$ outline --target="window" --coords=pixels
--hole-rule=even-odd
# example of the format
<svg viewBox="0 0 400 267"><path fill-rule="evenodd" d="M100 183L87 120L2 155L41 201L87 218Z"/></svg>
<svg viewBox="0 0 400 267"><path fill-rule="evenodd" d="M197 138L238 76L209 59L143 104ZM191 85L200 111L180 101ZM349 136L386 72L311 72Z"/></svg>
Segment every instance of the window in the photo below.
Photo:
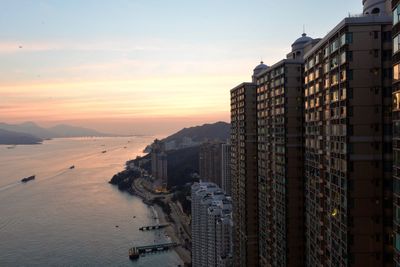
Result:
<svg viewBox="0 0 400 267"><path fill-rule="evenodd" d="M394 150L393 153L393 161L394 165L399 166L400 164L400 151ZM393 190L394 190L393 192L397 194L400 194L400 180L398 179L393 179L393 186L394 186Z"/></svg>
<svg viewBox="0 0 400 267"><path fill-rule="evenodd" d="M393 79L396 81L400 80L399 79L399 64L396 64L393 68Z"/></svg>
<svg viewBox="0 0 400 267"><path fill-rule="evenodd" d="M327 46L326 48L325 46L324 53L324 57L330 56L329 55L330 52L329 51L329 46Z"/></svg>
<svg viewBox="0 0 400 267"><path fill-rule="evenodd" d="M400 108L400 93L395 93L393 96L393 110L399 110Z"/></svg>
<svg viewBox="0 0 400 267"><path fill-rule="evenodd" d="M346 70L344 70L340 72L340 81L342 82L346 80Z"/></svg>
<svg viewBox="0 0 400 267"><path fill-rule="evenodd" d="M338 61L337 57L333 57L335 58L332 58L330 65L330 69L333 69L337 67L338 65Z"/></svg>
<svg viewBox="0 0 400 267"><path fill-rule="evenodd" d="M398 222L400 222L400 208L396 206L395 207L395 220Z"/></svg>
<svg viewBox="0 0 400 267"><path fill-rule="evenodd" d="M330 68L330 66L328 62L324 64L324 73L325 73L329 72Z"/></svg>
<svg viewBox="0 0 400 267"><path fill-rule="evenodd" d="M400 235L396 233L395 239L395 243L394 245L397 251L400 251Z"/></svg>
<svg viewBox="0 0 400 267"><path fill-rule="evenodd" d="M339 42L340 41L336 40L332 42L330 48L331 53L335 52L339 47Z"/></svg>
<svg viewBox="0 0 400 267"><path fill-rule="evenodd" d="M393 25L397 24L400 20L400 5L399 5L394 9L393 14Z"/></svg>
<svg viewBox="0 0 400 267"><path fill-rule="evenodd" d="M348 73L348 80L353 80L353 70L349 70Z"/></svg>
<svg viewBox="0 0 400 267"><path fill-rule="evenodd" d="M384 31L382 34L382 40L385 42L391 42L392 40L392 36L391 31Z"/></svg>
<svg viewBox="0 0 400 267"><path fill-rule="evenodd" d="M352 61L353 59L353 55L352 51L347 51L347 61Z"/></svg>
<svg viewBox="0 0 400 267"><path fill-rule="evenodd" d="M346 62L346 52L342 52L340 58L340 64L342 64Z"/></svg>
<svg viewBox="0 0 400 267"><path fill-rule="evenodd" d="M353 37L352 33L343 33L340 38L340 45L342 46L346 44L351 44L353 41Z"/></svg>
<svg viewBox="0 0 400 267"><path fill-rule="evenodd" d="M400 47L399 42L400 38L399 40L399 35L398 35L394 37L393 42L393 54L397 53L398 52Z"/></svg>
<svg viewBox="0 0 400 267"><path fill-rule="evenodd" d="M353 34L351 33L346 33L346 43L349 44L353 43Z"/></svg>
<svg viewBox="0 0 400 267"><path fill-rule="evenodd" d="M399 137L400 135L400 121L394 121L393 124L393 136L395 137Z"/></svg>

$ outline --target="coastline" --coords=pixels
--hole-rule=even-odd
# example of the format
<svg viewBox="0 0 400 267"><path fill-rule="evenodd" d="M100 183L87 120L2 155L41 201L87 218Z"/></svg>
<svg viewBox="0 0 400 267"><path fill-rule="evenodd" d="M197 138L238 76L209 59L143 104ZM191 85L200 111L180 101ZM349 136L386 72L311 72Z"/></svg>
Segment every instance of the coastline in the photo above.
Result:
<svg viewBox="0 0 400 267"><path fill-rule="evenodd" d="M173 243L174 242L180 244L182 243L180 239L178 238L179 232L178 232L174 223L167 220L166 217L165 213L162 211L161 207L157 205L153 205L155 211L158 215L158 219L160 224L170 223L170 225L164 229L166 233ZM191 255L189 251L183 247L182 246L178 246L174 248L174 249L178 255L184 263L185 264L190 264L191 262Z"/></svg>
<svg viewBox="0 0 400 267"><path fill-rule="evenodd" d="M170 238L171 242L175 242L180 245L174 248L174 249L184 264L184 265L191 264L191 252L183 246L184 242L179 236L179 230L176 223L168 218L168 217L159 205L151 203L147 198L146 193L138 189L135 183L138 179L135 179L132 185L131 190L127 190L130 194L140 198L152 211L157 219L159 224L170 224L164 230L167 236Z"/></svg>

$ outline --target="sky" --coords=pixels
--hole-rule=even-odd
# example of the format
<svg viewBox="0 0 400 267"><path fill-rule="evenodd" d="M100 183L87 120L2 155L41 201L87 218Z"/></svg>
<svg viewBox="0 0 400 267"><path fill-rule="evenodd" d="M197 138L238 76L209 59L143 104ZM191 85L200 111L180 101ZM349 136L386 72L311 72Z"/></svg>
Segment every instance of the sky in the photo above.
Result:
<svg viewBox="0 0 400 267"><path fill-rule="evenodd" d="M249 0L83 0L0 0L0 122L14 123L34 121L44 126L66 123L97 129L104 132L122 134L169 134L181 128L219 121L229 121L229 90L244 81L250 81L253 68L262 60L269 66L280 60L290 51L290 46L303 32L303 24L307 34L313 38L322 37L344 18L350 14L362 13L362 0L338 0L332 1L310 0L295 1Z"/></svg>

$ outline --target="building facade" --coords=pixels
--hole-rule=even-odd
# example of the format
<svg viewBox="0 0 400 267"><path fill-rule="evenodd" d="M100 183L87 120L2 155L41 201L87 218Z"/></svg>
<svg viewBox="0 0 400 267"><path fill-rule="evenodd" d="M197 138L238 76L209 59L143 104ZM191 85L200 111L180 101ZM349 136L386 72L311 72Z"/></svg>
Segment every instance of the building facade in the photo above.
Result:
<svg viewBox="0 0 400 267"><path fill-rule="evenodd" d="M303 86L303 80L304 53L319 41L304 35L295 41L292 46L292 52L288 54L287 58L273 65L257 75L257 106L258 136L258 167L259 221L259 244L260 266L304 266L305 259L304 209L303 164L304 146L303 125L304 121Z"/></svg>
<svg viewBox="0 0 400 267"><path fill-rule="evenodd" d="M220 267L231 266L232 252L232 203L230 197L227 197L217 185L213 183L203 182L193 184L191 189L192 205L192 263L194 267Z"/></svg>
<svg viewBox="0 0 400 267"><path fill-rule="evenodd" d="M306 266L393 266L391 254L392 195L391 152L391 82L392 78L391 61L392 50L391 33L391 18L385 15L379 1L363 1L365 5L365 15L346 18L305 55L305 87L304 91L305 117L305 148Z"/></svg>
<svg viewBox="0 0 400 267"><path fill-rule="evenodd" d="M393 223L393 228L394 232L393 236L394 240L394 267L400 267L400 44L399 46L400 40L400 0L392 0L393 16L393 27L392 31L393 43L393 100L392 114L393 118L393 216L394 214Z"/></svg>
<svg viewBox="0 0 400 267"><path fill-rule="evenodd" d="M258 203L257 160L257 131L256 108L256 85L253 83L242 83L231 90L231 167L232 189L233 213L234 230L233 234L234 238L234 266L248 266L246 267L258 266ZM263 66L259 66L255 72L263 69Z"/></svg>
<svg viewBox="0 0 400 267"><path fill-rule="evenodd" d="M201 144L199 154L199 174L202 181L216 183L221 189L222 185L222 177L221 179L222 171L221 169L222 165L222 160L221 156L222 152L222 143L215 141L208 141Z"/></svg>
<svg viewBox="0 0 400 267"><path fill-rule="evenodd" d="M221 188L227 195L231 196L232 194L232 189L231 191L232 186L231 177L231 145L228 143L224 144L222 144L221 149L221 180L222 184Z"/></svg>
<svg viewBox="0 0 400 267"><path fill-rule="evenodd" d="M164 143L156 139L152 145L151 148L151 164L152 176L160 182L160 186L159 190L164 190L166 189L168 184L167 161L167 155L165 151L165 147Z"/></svg>

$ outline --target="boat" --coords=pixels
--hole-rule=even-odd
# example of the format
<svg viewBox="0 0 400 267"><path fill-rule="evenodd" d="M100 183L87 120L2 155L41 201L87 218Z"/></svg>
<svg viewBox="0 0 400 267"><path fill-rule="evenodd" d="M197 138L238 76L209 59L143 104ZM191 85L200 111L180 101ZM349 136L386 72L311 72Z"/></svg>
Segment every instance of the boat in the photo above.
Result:
<svg viewBox="0 0 400 267"><path fill-rule="evenodd" d="M76 167L73 165L68 168L70 169L74 169Z"/></svg>
<svg viewBox="0 0 400 267"><path fill-rule="evenodd" d="M135 247L131 248L129 250L129 257L131 260L135 260L139 258L139 252L137 248Z"/></svg>
<svg viewBox="0 0 400 267"><path fill-rule="evenodd" d="M25 183L35 179L35 175L34 175L21 179L21 182Z"/></svg>

